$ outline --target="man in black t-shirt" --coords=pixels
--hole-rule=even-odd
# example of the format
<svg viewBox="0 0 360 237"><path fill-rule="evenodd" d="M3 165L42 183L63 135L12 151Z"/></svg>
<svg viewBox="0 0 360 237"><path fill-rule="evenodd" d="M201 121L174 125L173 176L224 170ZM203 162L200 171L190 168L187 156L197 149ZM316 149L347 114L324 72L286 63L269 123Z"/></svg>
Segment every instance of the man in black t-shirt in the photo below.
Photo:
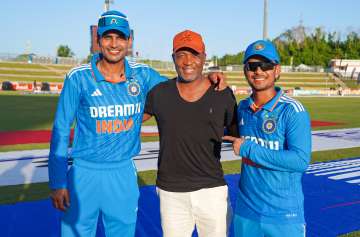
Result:
<svg viewBox="0 0 360 237"><path fill-rule="evenodd" d="M228 189L225 182L220 161L220 155L222 139L225 127L235 136L237 135L236 118L236 101L231 90L227 88L221 91L214 90L214 86L202 75L203 68L206 56L204 43L201 36L194 32L187 30L175 35L173 42L173 58L178 76L173 80L161 83L154 87L148 94L145 108L144 121L153 115L156 119L160 135L160 151L158 163L157 188L160 200L160 209L163 232L165 237L190 237L196 225L199 236L216 237L223 237L227 235L228 225L230 221L231 208L228 199Z"/></svg>

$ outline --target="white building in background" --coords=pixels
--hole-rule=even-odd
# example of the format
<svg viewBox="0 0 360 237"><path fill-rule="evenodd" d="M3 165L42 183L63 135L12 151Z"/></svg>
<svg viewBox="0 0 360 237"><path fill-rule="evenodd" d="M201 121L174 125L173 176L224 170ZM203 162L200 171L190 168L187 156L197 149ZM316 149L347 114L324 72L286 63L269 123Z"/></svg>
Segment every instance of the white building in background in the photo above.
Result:
<svg viewBox="0 0 360 237"><path fill-rule="evenodd" d="M330 62L330 70L331 72L336 73L343 77L347 77L353 79L357 79L359 75L360 71L360 60L340 59L332 59Z"/></svg>
<svg viewBox="0 0 360 237"><path fill-rule="evenodd" d="M216 66L214 62L215 61L210 60L206 60L203 67L203 70L207 71L208 69L208 68Z"/></svg>

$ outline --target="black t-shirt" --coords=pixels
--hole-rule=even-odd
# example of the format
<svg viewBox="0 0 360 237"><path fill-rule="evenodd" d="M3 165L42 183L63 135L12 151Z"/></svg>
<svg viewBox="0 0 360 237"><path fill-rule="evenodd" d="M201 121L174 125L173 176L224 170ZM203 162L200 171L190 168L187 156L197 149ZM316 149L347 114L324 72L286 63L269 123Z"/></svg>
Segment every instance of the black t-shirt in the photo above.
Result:
<svg viewBox="0 0 360 237"><path fill-rule="evenodd" d="M179 192L186 192L225 185L220 159L221 144L225 126L232 130L232 135L237 135L236 120L237 109L236 100L230 88L220 91L215 91L212 85L203 96L198 100L194 102L188 102L181 97L176 86L176 79L161 83L156 86L148 93L144 112L155 116L158 126L160 137L160 150L158 162L157 186L166 191Z"/></svg>

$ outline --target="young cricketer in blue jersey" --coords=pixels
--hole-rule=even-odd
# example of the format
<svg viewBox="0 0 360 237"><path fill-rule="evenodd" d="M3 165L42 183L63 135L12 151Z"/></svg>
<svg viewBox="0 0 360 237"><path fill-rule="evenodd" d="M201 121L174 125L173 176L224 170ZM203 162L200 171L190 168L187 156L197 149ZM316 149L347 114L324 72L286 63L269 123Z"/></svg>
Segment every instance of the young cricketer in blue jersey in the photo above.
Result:
<svg viewBox="0 0 360 237"><path fill-rule="evenodd" d="M101 211L106 237L117 236L134 236L136 223L138 199L139 194L138 190L136 169L131 158L139 153L140 147L140 132L146 95L151 88L166 79L147 66L128 61L125 57L131 42L129 25L125 15L116 11L108 11L100 17L98 27L99 45L101 49L101 54L93 56L89 65L85 65L74 69L67 74L59 101L53 128L49 160L49 184L52 190L51 196L55 207L64 211L61 226L61 236L95 236L98 217ZM75 133L71 155L74 163L68 172L68 150L70 129L75 119Z"/></svg>
<svg viewBox="0 0 360 237"><path fill-rule="evenodd" d="M285 95L281 89L275 86L275 81L279 78L280 72L279 57L273 44L269 41L259 40L249 45L244 55L244 72L248 82L254 92L250 97L240 102L238 109L238 118L240 138L228 137L223 138L233 142L234 152L242 157L242 168L234 220L235 236L255 236L278 237L288 236L295 237L303 237L305 233L304 206L301 180L303 172L307 169L311 155L311 131L309 115L301 103Z"/></svg>

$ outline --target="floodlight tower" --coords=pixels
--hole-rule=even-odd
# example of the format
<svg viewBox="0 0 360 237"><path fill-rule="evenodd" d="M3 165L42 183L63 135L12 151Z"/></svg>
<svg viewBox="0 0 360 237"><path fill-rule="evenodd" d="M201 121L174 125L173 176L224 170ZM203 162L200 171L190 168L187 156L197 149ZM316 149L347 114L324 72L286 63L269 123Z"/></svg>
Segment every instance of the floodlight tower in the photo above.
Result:
<svg viewBox="0 0 360 237"><path fill-rule="evenodd" d="M104 11L109 11L110 9L110 4L113 4L114 2L114 0L105 0L104 7Z"/></svg>
<svg viewBox="0 0 360 237"><path fill-rule="evenodd" d="M268 18L267 20L268 16L268 1L266 0L264 0L264 7L263 24L263 40L268 39Z"/></svg>

